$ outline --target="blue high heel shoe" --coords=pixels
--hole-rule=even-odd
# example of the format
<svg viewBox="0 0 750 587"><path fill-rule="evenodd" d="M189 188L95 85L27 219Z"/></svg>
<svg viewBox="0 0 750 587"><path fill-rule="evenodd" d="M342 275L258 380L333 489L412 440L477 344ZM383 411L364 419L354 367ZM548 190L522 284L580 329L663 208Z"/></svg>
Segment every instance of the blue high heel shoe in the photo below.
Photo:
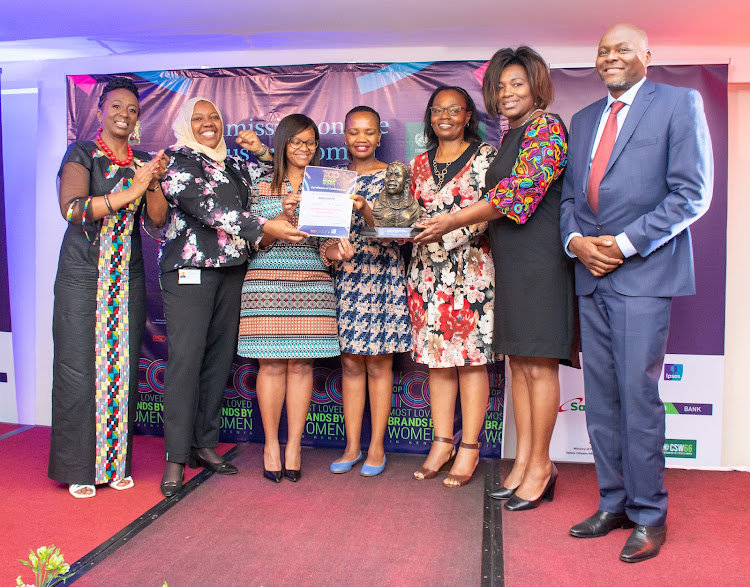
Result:
<svg viewBox="0 0 750 587"><path fill-rule="evenodd" d="M381 465L377 466L368 465L367 463L363 464L360 473L362 476L369 477L376 476L382 473L385 467L386 463L386 457L384 454L383 462Z"/></svg>
<svg viewBox="0 0 750 587"><path fill-rule="evenodd" d="M354 460L341 462L335 462L330 465L330 471L333 473L345 473L350 471L353 467L356 464L362 460L362 452L360 451L358 455Z"/></svg>

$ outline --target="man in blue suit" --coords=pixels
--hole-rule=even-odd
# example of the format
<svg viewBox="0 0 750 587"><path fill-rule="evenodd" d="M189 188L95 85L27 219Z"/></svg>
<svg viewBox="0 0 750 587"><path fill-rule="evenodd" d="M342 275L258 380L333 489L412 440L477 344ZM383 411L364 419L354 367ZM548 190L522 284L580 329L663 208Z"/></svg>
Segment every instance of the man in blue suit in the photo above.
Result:
<svg viewBox="0 0 750 587"><path fill-rule="evenodd" d="M712 195L713 171L711 143L700 94L694 90L653 83L645 77L651 60L646 33L636 26L619 24L607 31L600 41L595 65L610 94L575 114L570 125L568 158L561 203L561 234L567 253L576 258L576 290L579 299L587 423L600 489L598 513L571 528L570 534L583 539L603 536L617 528L634 528L619 557L625 562L637 562L656 556L666 537L667 493L664 483L665 410L657 389L666 350L672 296L693 295L695 286L691 238L688 226L707 210Z"/></svg>

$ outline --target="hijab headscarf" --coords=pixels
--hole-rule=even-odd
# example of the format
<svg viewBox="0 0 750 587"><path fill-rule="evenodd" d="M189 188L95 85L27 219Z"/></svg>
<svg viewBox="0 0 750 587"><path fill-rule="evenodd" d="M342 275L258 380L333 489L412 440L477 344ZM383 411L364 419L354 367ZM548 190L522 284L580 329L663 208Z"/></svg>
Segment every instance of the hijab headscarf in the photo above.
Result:
<svg viewBox="0 0 750 587"><path fill-rule="evenodd" d="M223 133L223 118L220 111L213 102L205 98L199 97L190 99L183 105L172 126L176 140L175 146L185 146L193 150L204 154L214 161L218 163L222 164L227 156L227 149ZM211 148L198 142L195 137L192 128L191 121L193 114L195 104L200 101L204 101L213 105L221 119L221 128L219 132L222 134L220 141L215 148Z"/></svg>

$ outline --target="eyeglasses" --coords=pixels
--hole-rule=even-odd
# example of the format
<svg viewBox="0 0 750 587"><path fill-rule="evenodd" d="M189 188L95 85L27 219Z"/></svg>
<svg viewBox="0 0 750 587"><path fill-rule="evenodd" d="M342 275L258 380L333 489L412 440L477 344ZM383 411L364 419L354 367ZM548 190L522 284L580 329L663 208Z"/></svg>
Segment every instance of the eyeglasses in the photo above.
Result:
<svg viewBox="0 0 750 587"><path fill-rule="evenodd" d="M450 116L457 116L461 111L467 109L459 105L452 105L444 108L442 107L433 107L435 106L429 108L433 116L437 116L441 115L446 110Z"/></svg>
<svg viewBox="0 0 750 587"><path fill-rule="evenodd" d="M303 145L307 146L308 150L312 151L316 149L319 143L318 141L304 141L298 138L294 137L288 140L288 142L291 146L293 150L299 150Z"/></svg>

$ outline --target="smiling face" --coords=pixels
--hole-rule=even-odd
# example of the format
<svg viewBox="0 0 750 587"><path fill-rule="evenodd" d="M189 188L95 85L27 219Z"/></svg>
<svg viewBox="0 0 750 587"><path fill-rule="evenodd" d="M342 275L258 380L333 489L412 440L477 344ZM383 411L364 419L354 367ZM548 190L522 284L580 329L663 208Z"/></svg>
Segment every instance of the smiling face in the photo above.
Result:
<svg viewBox="0 0 750 587"><path fill-rule="evenodd" d="M198 143L210 148L216 148L220 142L222 137L223 125L221 117L214 106L210 102L204 101L200 101L195 104L191 121L191 127L195 138Z"/></svg>
<svg viewBox="0 0 750 587"><path fill-rule="evenodd" d="M347 117L345 124L345 142L353 159L365 160L374 157L375 150L377 147L381 138L381 134L378 121L376 116L369 112L355 112Z"/></svg>
<svg viewBox="0 0 750 587"><path fill-rule="evenodd" d="M118 88L107 93L101 108L98 112L98 117L102 127L102 133L104 140L108 137L116 137L120 138L127 137L132 133L138 120L139 112L138 100L134 94L128 90L123 88Z"/></svg>
<svg viewBox="0 0 750 587"><path fill-rule="evenodd" d="M462 94L454 90L445 90L440 92L436 95L431 107L444 109L440 114L432 114L430 119L431 125L439 141L461 140L463 139L465 127L471 118L472 112L466 109L467 104ZM461 106L461 111L454 115L450 115L449 108L452 106Z"/></svg>
<svg viewBox="0 0 750 587"><path fill-rule="evenodd" d="M313 127L308 127L294 135L287 144L285 153L288 166L303 170L308 165L313 158L317 149L315 133ZM298 147L292 143L299 143Z"/></svg>
<svg viewBox="0 0 750 587"><path fill-rule="evenodd" d="M514 64L506 67L502 70L498 84L497 99L497 110L508 119L511 129L522 125L524 120L536 109L535 98L531 90L526 70L522 65Z"/></svg>
<svg viewBox="0 0 750 587"><path fill-rule="evenodd" d="M395 195L403 192L406 180L406 174L409 172L401 165L391 164L386 168L385 179L385 187L388 194Z"/></svg>
<svg viewBox="0 0 750 587"><path fill-rule="evenodd" d="M628 25L616 25L604 34L599 45L596 61L596 70L614 98L618 98L646 75L647 67L651 60L651 55L647 47L647 39L645 33L636 27Z"/></svg>

